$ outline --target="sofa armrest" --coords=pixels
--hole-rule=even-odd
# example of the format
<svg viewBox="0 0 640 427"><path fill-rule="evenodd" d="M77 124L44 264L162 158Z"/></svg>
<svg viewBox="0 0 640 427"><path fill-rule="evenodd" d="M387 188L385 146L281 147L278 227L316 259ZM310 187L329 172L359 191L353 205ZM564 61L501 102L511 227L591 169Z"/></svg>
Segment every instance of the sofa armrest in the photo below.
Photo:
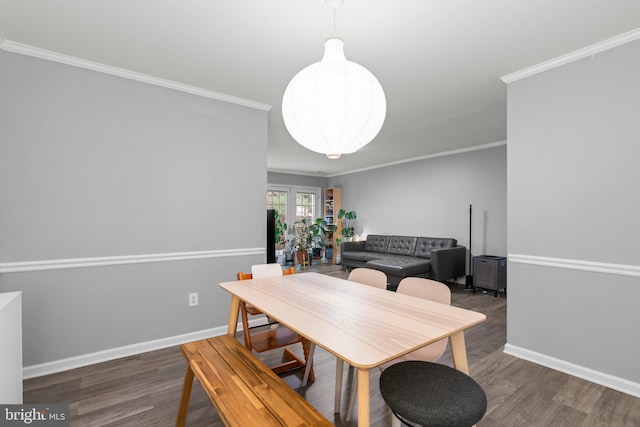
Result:
<svg viewBox="0 0 640 427"><path fill-rule="evenodd" d="M466 262L466 248L463 246L458 246L451 248L440 248L431 250L431 278L440 281L444 281L450 279L460 277L465 275L466 270L465 266Z"/></svg>
<svg viewBox="0 0 640 427"><path fill-rule="evenodd" d="M365 249L366 241L344 241L346 242L342 242L341 249L341 253L355 251L364 251Z"/></svg>

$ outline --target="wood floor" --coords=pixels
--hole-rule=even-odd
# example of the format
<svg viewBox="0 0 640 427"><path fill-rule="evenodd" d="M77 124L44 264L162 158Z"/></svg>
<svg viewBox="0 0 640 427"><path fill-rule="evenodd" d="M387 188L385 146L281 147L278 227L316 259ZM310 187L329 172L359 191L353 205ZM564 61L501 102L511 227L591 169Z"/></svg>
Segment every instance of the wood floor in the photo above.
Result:
<svg viewBox="0 0 640 427"><path fill-rule="evenodd" d="M506 341L506 297L495 298L492 294L475 294L464 289L464 285L452 285L452 300L454 305L482 312L487 315L487 321L468 330L465 335L471 376L484 388L488 399L487 413L478 427L537 426L640 426L640 399L504 354L503 347ZM178 346L24 381L24 403L70 403L71 426L172 426L175 422L185 368L185 363ZM302 389L300 375L294 374L283 378L338 427L357 426L357 409L351 422L344 421L346 402L352 379L345 369L342 414L333 414L335 357L317 347L315 358L316 381ZM195 381L187 422L188 426L223 426L206 395ZM371 426L381 427L390 425L390 415L379 394L377 369L371 372ZM345 273L335 266L314 266L312 270L345 278ZM452 366L451 358L448 350L439 362ZM274 352L266 362L279 357L280 352Z"/></svg>

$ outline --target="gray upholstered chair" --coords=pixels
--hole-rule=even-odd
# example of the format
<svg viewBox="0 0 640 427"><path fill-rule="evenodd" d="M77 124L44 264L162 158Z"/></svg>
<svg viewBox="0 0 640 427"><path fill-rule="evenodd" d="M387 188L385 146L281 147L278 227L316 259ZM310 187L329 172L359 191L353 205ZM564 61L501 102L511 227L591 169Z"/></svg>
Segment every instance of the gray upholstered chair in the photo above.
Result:
<svg viewBox="0 0 640 427"><path fill-rule="evenodd" d="M393 365L384 370L380 377L380 391L383 398L394 414L394 420L398 426L401 421L409 425L471 427L482 419L486 411L487 403L486 396L480 385L467 375L455 369L445 365L423 361L404 361Z"/></svg>

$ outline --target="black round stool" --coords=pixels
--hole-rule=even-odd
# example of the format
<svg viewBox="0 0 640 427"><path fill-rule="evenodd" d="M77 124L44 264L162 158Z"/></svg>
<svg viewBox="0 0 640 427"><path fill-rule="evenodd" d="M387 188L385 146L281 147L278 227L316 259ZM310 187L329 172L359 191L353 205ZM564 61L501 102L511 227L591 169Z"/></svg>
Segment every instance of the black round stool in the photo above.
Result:
<svg viewBox="0 0 640 427"><path fill-rule="evenodd" d="M383 371L380 378L380 391L384 400L400 420L425 426L443 426L468 427L477 423L485 414L487 403L486 396L483 390L472 378L453 368L440 364L421 361L405 361L393 365Z"/></svg>

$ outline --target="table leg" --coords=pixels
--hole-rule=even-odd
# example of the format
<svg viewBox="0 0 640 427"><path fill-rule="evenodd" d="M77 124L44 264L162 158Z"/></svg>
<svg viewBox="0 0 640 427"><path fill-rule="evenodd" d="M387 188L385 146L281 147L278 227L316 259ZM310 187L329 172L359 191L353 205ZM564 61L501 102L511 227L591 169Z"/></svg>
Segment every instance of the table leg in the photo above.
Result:
<svg viewBox="0 0 640 427"><path fill-rule="evenodd" d="M185 427L186 420L189 404L192 387L194 378L194 374L188 363L183 384L183 389L180 404L176 421L176 427Z"/></svg>
<svg viewBox="0 0 640 427"><path fill-rule="evenodd" d="M358 368L358 427L369 427L370 421L370 401L369 397L370 391L370 379L369 370Z"/></svg>
<svg viewBox="0 0 640 427"><path fill-rule="evenodd" d="M345 421L350 422L352 418L353 411L354 405L355 407L355 402L357 395L357 376L353 378L355 379L354 380L352 385L352 389L349 397L347 413L345 419ZM357 375L357 371L353 374Z"/></svg>
<svg viewBox="0 0 640 427"><path fill-rule="evenodd" d="M336 375L335 392L334 413L340 413L341 403L342 382L343 378L343 371L344 361L338 357L336 357Z"/></svg>
<svg viewBox="0 0 640 427"><path fill-rule="evenodd" d="M230 307L228 326L228 335L235 337L237 330L238 317L240 305L240 299L236 295L232 295Z"/></svg>
<svg viewBox="0 0 640 427"><path fill-rule="evenodd" d="M453 362L456 369L468 375L469 373L466 350L465 342L464 337L464 331L461 331L455 334L454 334L449 337Z"/></svg>

